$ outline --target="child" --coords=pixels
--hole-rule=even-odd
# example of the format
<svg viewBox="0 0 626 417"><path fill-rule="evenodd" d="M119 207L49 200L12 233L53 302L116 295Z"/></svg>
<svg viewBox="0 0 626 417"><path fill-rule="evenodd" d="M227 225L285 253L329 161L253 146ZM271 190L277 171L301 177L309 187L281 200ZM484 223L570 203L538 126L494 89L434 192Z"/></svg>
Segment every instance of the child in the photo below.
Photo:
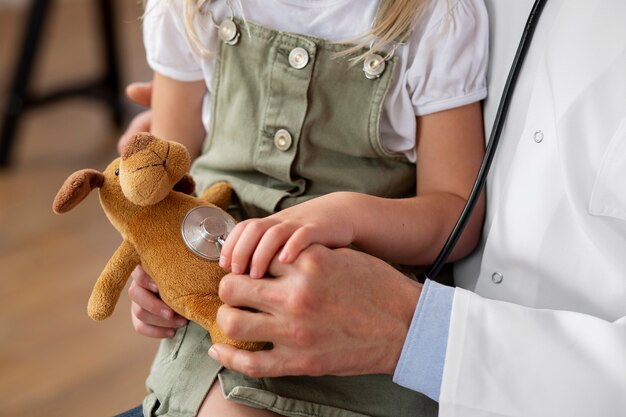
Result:
<svg viewBox="0 0 626 417"><path fill-rule="evenodd" d="M192 170L199 192L215 181L228 181L234 188L243 217L258 218L240 223L227 239L220 262L223 267L260 278L277 250L281 262L291 262L305 246L315 242L332 247L352 245L395 264L425 265L435 258L465 201L482 155L483 144L480 102L486 95L487 16L481 0L249 0L233 5L229 0L201 1L152 1L147 2L144 35L148 61L154 72L152 132L185 143L195 159ZM437 415L437 404L427 398L393 384L390 377L382 376L253 379L222 368L206 355L211 342L203 330L191 323L163 341L147 382L150 393L143 404L145 415L191 416L198 415L259 416L397 416ZM152 314L137 298L133 316L147 327L176 327ZM478 214L454 254L457 259L470 251L477 241L481 219ZM357 45L342 42L357 39Z"/></svg>

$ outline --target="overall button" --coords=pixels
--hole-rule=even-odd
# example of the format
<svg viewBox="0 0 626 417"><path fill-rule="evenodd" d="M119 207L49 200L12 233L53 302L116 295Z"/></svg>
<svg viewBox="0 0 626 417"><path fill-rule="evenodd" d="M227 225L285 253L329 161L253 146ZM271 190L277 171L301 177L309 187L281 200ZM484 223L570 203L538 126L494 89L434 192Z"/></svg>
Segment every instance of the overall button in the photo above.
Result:
<svg viewBox="0 0 626 417"><path fill-rule="evenodd" d="M292 143L292 136L288 131L284 129L279 129L275 134L274 139L274 143L277 149L281 151L287 151L291 147Z"/></svg>
<svg viewBox="0 0 626 417"><path fill-rule="evenodd" d="M234 45L238 43L240 35L236 24L231 20L224 20L219 26L218 31L218 35L221 40L225 43L230 45Z"/></svg>
<svg viewBox="0 0 626 417"><path fill-rule="evenodd" d="M297 47L290 51L289 58L289 63L293 68L298 69L302 69L308 64L309 60L309 55L305 48Z"/></svg>
<svg viewBox="0 0 626 417"><path fill-rule="evenodd" d="M379 78L384 71L386 66L384 58L377 54L373 54L366 57L363 63L363 70L365 74L368 79L374 79Z"/></svg>
<svg viewBox="0 0 626 417"><path fill-rule="evenodd" d="M498 272L494 272L491 277L493 283L496 284L500 284L503 280L503 276L502 274Z"/></svg>
<svg viewBox="0 0 626 417"><path fill-rule="evenodd" d="M536 143L540 143L542 142L544 138L544 133L540 130L538 130L533 133L533 139Z"/></svg>

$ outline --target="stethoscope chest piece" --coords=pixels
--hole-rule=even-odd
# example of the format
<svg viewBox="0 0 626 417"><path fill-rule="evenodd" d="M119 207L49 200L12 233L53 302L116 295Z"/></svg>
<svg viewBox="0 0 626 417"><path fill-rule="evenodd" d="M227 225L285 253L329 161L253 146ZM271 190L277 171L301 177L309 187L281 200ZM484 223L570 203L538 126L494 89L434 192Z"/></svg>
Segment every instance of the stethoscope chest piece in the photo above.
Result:
<svg viewBox="0 0 626 417"><path fill-rule="evenodd" d="M183 240L189 249L198 256L211 261L215 261L219 260L221 249L225 239L235 225L234 219L222 210L215 207L205 206L199 206L190 210L185 216L181 225L181 232Z"/></svg>

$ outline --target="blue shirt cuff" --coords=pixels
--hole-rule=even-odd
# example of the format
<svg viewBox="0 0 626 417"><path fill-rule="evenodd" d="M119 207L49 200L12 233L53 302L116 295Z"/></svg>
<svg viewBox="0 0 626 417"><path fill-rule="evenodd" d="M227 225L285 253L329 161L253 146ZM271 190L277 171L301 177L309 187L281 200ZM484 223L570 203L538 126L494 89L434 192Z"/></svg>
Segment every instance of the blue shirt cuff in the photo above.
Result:
<svg viewBox="0 0 626 417"><path fill-rule="evenodd" d="M449 327L453 301L455 292L454 288L442 285L427 279L424 284L393 378L394 382L409 389L423 393L435 401L439 401L449 331Z"/></svg>

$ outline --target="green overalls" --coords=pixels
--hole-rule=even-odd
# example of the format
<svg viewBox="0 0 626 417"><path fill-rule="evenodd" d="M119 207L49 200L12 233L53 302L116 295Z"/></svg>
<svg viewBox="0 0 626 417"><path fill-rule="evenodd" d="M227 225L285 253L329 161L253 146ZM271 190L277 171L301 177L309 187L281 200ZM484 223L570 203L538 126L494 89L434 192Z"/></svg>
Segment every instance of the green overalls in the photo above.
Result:
<svg viewBox="0 0 626 417"><path fill-rule="evenodd" d="M212 102L211 126L200 157L193 163L192 172L200 191L217 181L227 181L232 185L247 216L259 217L327 193L346 190L393 198L407 197L415 194L415 166L404 158L387 152L380 143L379 123L384 101L394 70L394 59L389 61L379 78L368 79L359 65L353 65L345 58L336 58L336 53L345 50L346 46L308 36L280 32L249 22L247 28L237 20L242 35L234 42L221 44L217 56ZM225 395L232 400L255 407L266 408L286 416L325 416L343 417L366 416L436 416L437 404L426 397L392 383L390 376L376 375L349 377L289 377L265 379L252 379L222 368L206 354L211 344L208 333L193 323L176 332L175 338L163 340L147 381L149 393L144 402L144 414L178 417L193 417L218 374Z"/></svg>

